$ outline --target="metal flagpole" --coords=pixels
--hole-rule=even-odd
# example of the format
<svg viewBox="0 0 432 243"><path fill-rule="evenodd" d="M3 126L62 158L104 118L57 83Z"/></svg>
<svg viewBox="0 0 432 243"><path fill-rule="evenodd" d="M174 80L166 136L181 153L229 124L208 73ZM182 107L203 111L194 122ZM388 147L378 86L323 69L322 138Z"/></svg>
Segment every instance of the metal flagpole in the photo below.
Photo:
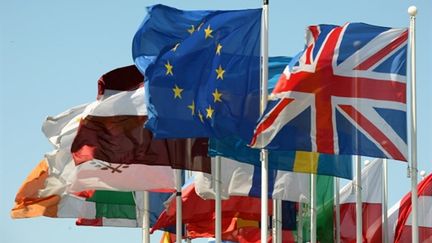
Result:
<svg viewBox="0 0 432 243"><path fill-rule="evenodd" d="M273 204L272 225L272 243L277 243L277 216L278 212L277 205L277 200L275 199L273 199Z"/></svg>
<svg viewBox="0 0 432 243"><path fill-rule="evenodd" d="M353 156L355 157L356 169L356 176L355 180L356 180L355 186L356 190L356 242L358 243L362 243L362 194L362 190L361 169L361 156Z"/></svg>
<svg viewBox="0 0 432 243"><path fill-rule="evenodd" d="M298 219L297 234L297 242L303 243L303 204L300 200L299 205Z"/></svg>
<svg viewBox="0 0 432 243"><path fill-rule="evenodd" d="M267 104L268 92L268 28L269 24L268 20L269 0L263 0L262 24L261 31L261 83L260 106L260 114L263 114ZM261 149L261 190L261 242L267 242L268 215L268 155L267 150Z"/></svg>
<svg viewBox="0 0 432 243"><path fill-rule="evenodd" d="M410 104L411 112L411 125L410 138L411 144L410 163L411 167L410 171L411 183L412 217L412 243L418 243L418 203L417 180L417 139L416 104L416 65L415 61L416 57L415 40L415 21L417 12L417 8L415 6L411 6L407 9L410 16L410 26L409 30L410 38L410 69L411 77L410 75L411 83L410 81L411 100Z"/></svg>
<svg viewBox="0 0 432 243"><path fill-rule="evenodd" d="M145 243L150 243L150 222L149 203L149 193L148 191L144 191L143 194L143 209L142 236L142 242Z"/></svg>
<svg viewBox="0 0 432 243"><path fill-rule="evenodd" d="M388 208L388 173L387 169L388 169L387 159L383 159L383 167L382 186L383 184L382 192L383 204L382 211L383 209L382 220L382 239L383 243L388 243L388 212L387 214Z"/></svg>
<svg viewBox="0 0 432 243"><path fill-rule="evenodd" d="M275 243L282 243L282 201L279 199L274 199L273 202L273 209L272 232L273 237L272 238L272 242Z"/></svg>
<svg viewBox="0 0 432 243"><path fill-rule="evenodd" d="M336 177L334 178L335 182L335 218L336 216L335 223L335 229L336 227L335 235L335 239L336 243L340 243L340 179Z"/></svg>
<svg viewBox="0 0 432 243"><path fill-rule="evenodd" d="M277 232L276 230L277 236L277 243L282 243L282 209L282 200L278 199L276 200L277 208Z"/></svg>
<svg viewBox="0 0 432 243"><path fill-rule="evenodd" d="M311 174L311 197L310 204L311 202L310 209L310 218L311 216L310 223L310 235L311 233L310 240L311 238L310 242L313 243L317 243L317 239L316 235L317 231L317 225L316 227L317 221L317 212L316 208L317 204L317 200L316 185L317 187L316 181L317 179L315 174Z"/></svg>
<svg viewBox="0 0 432 243"><path fill-rule="evenodd" d="M216 155L215 160L215 189L216 193L215 200L215 211L216 215L215 220L215 243L221 243L222 239L221 222L222 218L221 211L221 157Z"/></svg>
<svg viewBox="0 0 432 243"><path fill-rule="evenodd" d="M182 188L182 184L181 180L182 176L182 172L180 169L176 169L176 218L176 243L181 243L182 241L182 194L181 192Z"/></svg>

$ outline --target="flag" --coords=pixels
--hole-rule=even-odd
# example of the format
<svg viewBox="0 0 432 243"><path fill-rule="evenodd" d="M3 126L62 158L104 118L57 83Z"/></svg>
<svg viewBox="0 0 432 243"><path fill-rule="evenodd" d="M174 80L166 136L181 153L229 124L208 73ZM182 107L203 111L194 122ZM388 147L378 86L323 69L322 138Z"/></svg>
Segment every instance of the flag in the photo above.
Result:
<svg viewBox="0 0 432 243"><path fill-rule="evenodd" d="M383 172L382 161L381 159L377 159L370 163L363 169L361 177L362 199L362 228L363 242L380 242L382 238L382 176ZM356 224L356 201L355 190L356 180L354 180L342 188L340 192L340 238L342 242L356 242L356 228L354 227Z"/></svg>
<svg viewBox="0 0 432 243"><path fill-rule="evenodd" d="M294 68L286 68L272 94L274 100L269 103L264 114L256 127L250 146L258 148L264 147L273 150L289 150L312 151L331 154L353 154L407 161L406 104L406 75L407 29L395 29L358 23L348 23L342 26L324 25L308 27L306 48Z"/></svg>
<svg viewBox="0 0 432 243"><path fill-rule="evenodd" d="M215 218L215 205L214 200L204 200L196 194L194 182L189 182L182 188L182 223L184 224L204 222L209 222ZM226 200L222 200L222 218L230 218L237 217L248 220L259 220L261 214L260 199L256 198L240 196L233 196ZM158 218L158 220L152 228L152 232L159 229L172 225L175 225L176 219L176 201L174 195L167 203L167 207ZM272 201L269 199L269 210L268 214L271 215Z"/></svg>
<svg viewBox="0 0 432 243"><path fill-rule="evenodd" d="M125 227L142 227L144 210L143 206L144 198L143 192L127 192L105 191L90 191L91 196L86 200L96 202L96 219L82 218L78 218L76 224L80 226L102 226ZM163 203L169 198L170 194L164 193L148 192L149 198L149 208L147 209L149 213L150 227L154 225L158 217L164 208Z"/></svg>
<svg viewBox="0 0 432 243"><path fill-rule="evenodd" d="M221 157L221 195L223 199L227 199L231 196L240 196L261 197L261 167L238 162L233 160ZM300 173L296 173L285 171L269 170L268 177L268 197L270 198L296 202L309 200L309 175ZM212 160L212 174L197 172L194 175L195 192L203 199L215 199L215 191L214 186L215 178L213 178L215 167L214 160Z"/></svg>
<svg viewBox="0 0 432 243"><path fill-rule="evenodd" d="M237 217L222 217L221 222L222 240L226 240L236 242L241 242L248 243L255 242L260 243L260 220L247 220ZM296 228L296 224L295 203L284 201L282 203L282 238L283 242L294 242L293 232ZM188 238L202 238L215 237L215 218L205 221L189 223L186 225L187 235ZM268 242L272 242L271 233Z"/></svg>
<svg viewBox="0 0 432 243"><path fill-rule="evenodd" d="M55 150L46 155L46 159L49 164L50 172L46 182L50 185L49 189L42 191L42 194L60 194L65 191L72 192L77 192L96 189L105 190L121 190L132 191L136 190L169 191L175 191L175 174L170 166L154 166L142 164L116 164L100 160L94 160L75 166L71 152L71 146L76 136L80 120L99 102L97 101L88 105L80 106L82 113L77 113L75 108L71 109L75 112L67 111L55 117L48 117L43 126L43 130L50 141L57 141L54 145ZM112 96L123 95L123 92ZM153 176L159 175L158 180Z"/></svg>
<svg viewBox="0 0 432 243"><path fill-rule="evenodd" d="M334 223L334 199L333 201L334 193L334 181L333 177L325 176L318 176L316 182L317 202L316 200L317 216L316 226L317 228L317 241L322 242L330 243L334 241L333 229ZM303 238L304 242L310 241L310 208L306 209L303 209Z"/></svg>
<svg viewBox="0 0 432 243"><path fill-rule="evenodd" d="M410 242L412 238L411 232L412 230L412 217L411 213L412 209L411 200L411 192L409 192L389 210L388 217L388 222L389 242L401 243L404 242ZM432 241L432 174L430 174L418 184L417 188L418 190L418 210L419 242L426 243Z"/></svg>
<svg viewBox="0 0 432 243"><path fill-rule="evenodd" d="M310 173L322 175L326 175L340 177L348 179L352 179L352 156L346 155L332 155L313 152L297 151L269 151L268 155L269 169L285 171L290 171L304 173ZM261 167L260 155L260 151L256 149L252 149L247 146L246 143L237 138L231 136L220 139L215 139L211 138L209 141L209 154L211 157L216 156L222 156L245 163Z"/></svg>
<svg viewBox="0 0 432 243"><path fill-rule="evenodd" d="M81 191L89 189L139 191L145 190L165 192L174 190L174 178L172 169L168 167L204 171L210 171L210 159L207 155L208 143L206 138L186 139L153 139L151 132L143 127L147 117L147 110L143 100L144 94L143 77L137 70L135 66L127 66L104 74L99 80L98 100L90 104L74 108L55 117L49 117L43 127L44 133L53 141L57 150L48 157L55 171L53 175L59 177L58 172L73 171L66 175L61 176L65 178L72 176L70 180L72 184L68 189L72 191ZM68 164L73 159L77 167L75 168ZM145 180L141 179L146 175L153 175ZM65 170L66 166L70 170Z"/></svg>
<svg viewBox="0 0 432 243"><path fill-rule="evenodd" d="M143 77L134 65L121 68L116 69L103 75L99 81L98 103L94 105L81 121L79 129L71 148L73 157L76 164L94 160L99 160L115 164L135 164L164 165L179 169L200 170L205 171L209 166L210 160L207 156L207 139L187 139L154 140L151 132L143 127L146 120L147 109L144 103ZM190 156L187 150L193 150Z"/></svg>
<svg viewBox="0 0 432 243"><path fill-rule="evenodd" d="M49 189L50 185L46 183L49 172L49 166L45 158L33 169L18 191L15 200L15 204L11 211L11 217L15 219L36 217L43 216L55 218L80 218L76 224L81 225L104 226L129 227L140 227L142 224L142 210L143 199L142 192L123 192L101 191L86 191L78 193L67 193L59 194L41 195L39 191L56 191ZM169 194L150 193L150 221L152 226L163 208L162 202L166 200Z"/></svg>
<svg viewBox="0 0 432 243"><path fill-rule="evenodd" d="M146 74L148 94L147 98L149 117L146 127L150 129L157 138L173 138L204 137L215 136L220 137L230 134L235 134L242 138L250 139L256 120L259 116L260 39L261 9L238 10L232 11L184 11L161 5L156 5L148 8L148 15L136 34L133 41L133 57L138 68Z"/></svg>

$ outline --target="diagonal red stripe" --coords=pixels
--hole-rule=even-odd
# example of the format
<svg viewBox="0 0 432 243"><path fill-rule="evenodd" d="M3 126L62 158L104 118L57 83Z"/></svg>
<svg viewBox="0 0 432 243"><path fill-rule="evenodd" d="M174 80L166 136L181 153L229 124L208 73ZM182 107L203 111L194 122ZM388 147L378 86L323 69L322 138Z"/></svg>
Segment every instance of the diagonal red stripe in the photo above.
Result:
<svg viewBox="0 0 432 243"><path fill-rule="evenodd" d="M251 146L254 146L256 142L258 136L264 131L270 127L279 116L280 113L284 110L287 105L291 103L294 99L284 98L283 98L269 114L268 112L268 117L261 123L260 123L255 132L251 142Z"/></svg>
<svg viewBox="0 0 432 243"><path fill-rule="evenodd" d="M353 119L357 122L357 124L374 137L374 138L384 149L384 150L388 152L393 159L405 161L408 160L404 156L398 149L394 143L380 130L370 121L352 106L350 105L339 105L343 111L344 111Z"/></svg>
<svg viewBox="0 0 432 243"><path fill-rule="evenodd" d="M381 60L387 55L394 50L404 43L407 40L408 36L408 32L404 31L399 37L390 43L385 47L379 51L377 52L366 60L358 65L358 66L353 69L355 70L367 70Z"/></svg>

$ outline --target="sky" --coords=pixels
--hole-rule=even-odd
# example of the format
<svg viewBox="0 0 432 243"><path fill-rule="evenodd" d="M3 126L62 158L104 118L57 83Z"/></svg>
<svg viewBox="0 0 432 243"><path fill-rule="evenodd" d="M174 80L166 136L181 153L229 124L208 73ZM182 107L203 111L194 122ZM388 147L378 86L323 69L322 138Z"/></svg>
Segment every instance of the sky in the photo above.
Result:
<svg viewBox="0 0 432 243"><path fill-rule="evenodd" d="M184 9L226 9L259 8L262 2L257 0L207 0L149 1L77 0L71 1L53 0L26 1L22 0L0 0L0 184L1 188L0 203L0 228L2 242L64 243L111 242L141 242L141 229L76 227L73 219L36 218L21 220L12 220L9 215L17 190L28 174L52 147L41 132L41 124L48 115L55 115L74 106L93 101L97 92L97 80L103 74L115 68L132 64L131 43L134 34L146 13L145 6L160 3ZM427 0L409 1L382 0L378 1L363 0L359 1L333 0L321 1L270 1L270 18L269 49L270 55L292 56L302 49L304 42L304 30L310 24L343 24L347 22L359 22L392 27L407 27L409 23L407 8L411 5L418 6L417 27L417 92L418 158L419 170L424 170L428 173L432 172L432 156L428 140L432 137L429 93L432 89L429 72L432 65L432 49L426 45L432 43L432 1ZM410 181L406 175L406 162L389 161L389 204L393 204L409 191ZM160 235L154 235L151 242L159 242ZM192 242L206 242L206 240L195 240Z"/></svg>

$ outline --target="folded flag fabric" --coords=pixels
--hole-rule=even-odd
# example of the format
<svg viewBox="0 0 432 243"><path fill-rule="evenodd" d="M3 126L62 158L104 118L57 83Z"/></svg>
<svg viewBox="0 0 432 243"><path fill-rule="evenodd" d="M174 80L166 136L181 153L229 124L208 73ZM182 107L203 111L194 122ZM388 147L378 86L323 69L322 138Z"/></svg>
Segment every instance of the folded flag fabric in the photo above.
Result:
<svg viewBox="0 0 432 243"><path fill-rule="evenodd" d="M138 30L133 41L133 56L135 63L140 70L145 72L145 76L148 81L148 94L147 98L149 117L146 127L150 129L157 138L172 138L205 137L214 136L221 137L231 134L235 134L242 138L250 139L256 120L259 116L260 29L262 9L235 10L231 11L184 11L161 5L156 5L148 8L148 15Z"/></svg>
<svg viewBox="0 0 432 243"><path fill-rule="evenodd" d="M274 170L289 171L303 173L310 173L324 175L334 176L348 179L352 179L352 156L348 155L332 155L313 152L297 151L273 151L273 150L268 153L269 168ZM238 161L256 166L261 166L260 155L260 151L256 149L252 149L247 146L246 143L239 139L234 137L226 137L222 139L214 139L212 137L209 141L209 154L211 157L218 156L223 156Z"/></svg>
<svg viewBox="0 0 432 243"><path fill-rule="evenodd" d="M334 223L334 178L327 176L318 176L316 185L317 187L317 225L317 240L320 242L324 242L329 243L334 242L334 227L333 229ZM310 241L310 210L302 209L303 221L303 238L304 242Z"/></svg>
<svg viewBox="0 0 432 243"><path fill-rule="evenodd" d="M53 140L52 134L56 139L55 150L45 157L50 165L50 173L47 182L51 185L48 190L56 190L55 194L60 194L66 190L69 192L78 192L88 190L117 190L132 191L137 190L141 191L145 190L165 192L166 191L174 191L175 185L175 174L170 166L155 166L143 164L123 164L111 163L110 161L94 160L75 166L71 152L71 146L76 136L80 121L98 101L86 106L80 106L83 110L82 113L77 115L76 112L64 112L57 116L53 117L48 117L43 127L48 139ZM44 190L42 194L50 194L54 192ZM121 93L113 95L113 98L123 94ZM158 179L154 178L156 174L160 177Z"/></svg>
<svg viewBox="0 0 432 243"><path fill-rule="evenodd" d="M105 74L99 80L98 102L81 121L78 131L71 148L73 157L76 164L80 164L88 161L97 160L118 164L132 164L165 165L180 169L201 170L205 171L210 162L207 156L207 139L201 139L185 140L187 139L157 140L153 139L151 132L143 127L146 120L147 109L144 103L143 77L135 66L119 68ZM187 153L187 149L192 150L192 154Z"/></svg>
<svg viewBox="0 0 432 243"><path fill-rule="evenodd" d="M198 196L195 191L195 187L194 183L188 183L182 190L182 224L188 224L205 222L207 223L215 218L215 205L214 200L205 200ZM260 198L256 198L240 196L233 196L226 200L222 200L222 218L229 218L238 217L247 220L260 220L261 211L260 202ZM175 200L169 200L167 204L167 208L162 212L154 226L152 228L152 232L159 229L174 225L176 221L176 202L175 197L171 197ZM269 200L269 210L268 214L271 215L272 209L272 200Z"/></svg>
<svg viewBox="0 0 432 243"><path fill-rule="evenodd" d="M227 158L221 157L221 195L223 199L227 199L231 196L240 196L261 197L261 167L238 162ZM285 171L269 170L269 186L268 190L270 198L296 202L309 200L310 189L309 181L310 176L306 174L296 173ZM212 174L198 172L194 173L195 192L203 199L215 199L215 178L213 178L215 166L215 161L213 158L212 163Z"/></svg>
<svg viewBox="0 0 432 243"><path fill-rule="evenodd" d="M11 217L15 219L36 217L43 216L55 218L78 218L77 225L94 226L135 227L141 227L142 223L143 207L143 192L124 192L102 191L89 190L78 193L69 193L45 195L40 194L41 191L57 191L49 189L50 185L46 183L49 172L49 166L45 158L33 169L18 191L15 200L15 204L11 211ZM153 225L157 218L164 208L163 203L168 198L169 194L157 193L150 193L149 207L150 215L150 224Z"/></svg>
<svg viewBox="0 0 432 243"><path fill-rule="evenodd" d="M412 209L411 200L411 192L409 192L389 210L388 222L389 242L401 243L404 242L411 242L412 221L412 217L411 213ZM425 243L432 241L432 174L430 174L418 184L417 188L418 190L418 214L419 236L419 242Z"/></svg>
<svg viewBox="0 0 432 243"><path fill-rule="evenodd" d="M362 197L362 218L363 242L381 242L382 238L382 185L382 171L383 173L382 159L376 159L369 163L362 171L361 179ZM340 192L340 238L342 242L356 242L356 229L352 226L356 225L356 202L355 189L356 181L355 179L342 188Z"/></svg>
<svg viewBox="0 0 432 243"><path fill-rule="evenodd" d="M406 118L406 77L407 29L396 29L369 25L362 23L348 23L342 26L326 25L310 26L307 32L306 48L296 65L285 70L272 94L274 100L269 102L264 115L260 119L251 142L251 147L275 150L312 151L331 154L354 154L382 158L386 158L407 161Z"/></svg>

